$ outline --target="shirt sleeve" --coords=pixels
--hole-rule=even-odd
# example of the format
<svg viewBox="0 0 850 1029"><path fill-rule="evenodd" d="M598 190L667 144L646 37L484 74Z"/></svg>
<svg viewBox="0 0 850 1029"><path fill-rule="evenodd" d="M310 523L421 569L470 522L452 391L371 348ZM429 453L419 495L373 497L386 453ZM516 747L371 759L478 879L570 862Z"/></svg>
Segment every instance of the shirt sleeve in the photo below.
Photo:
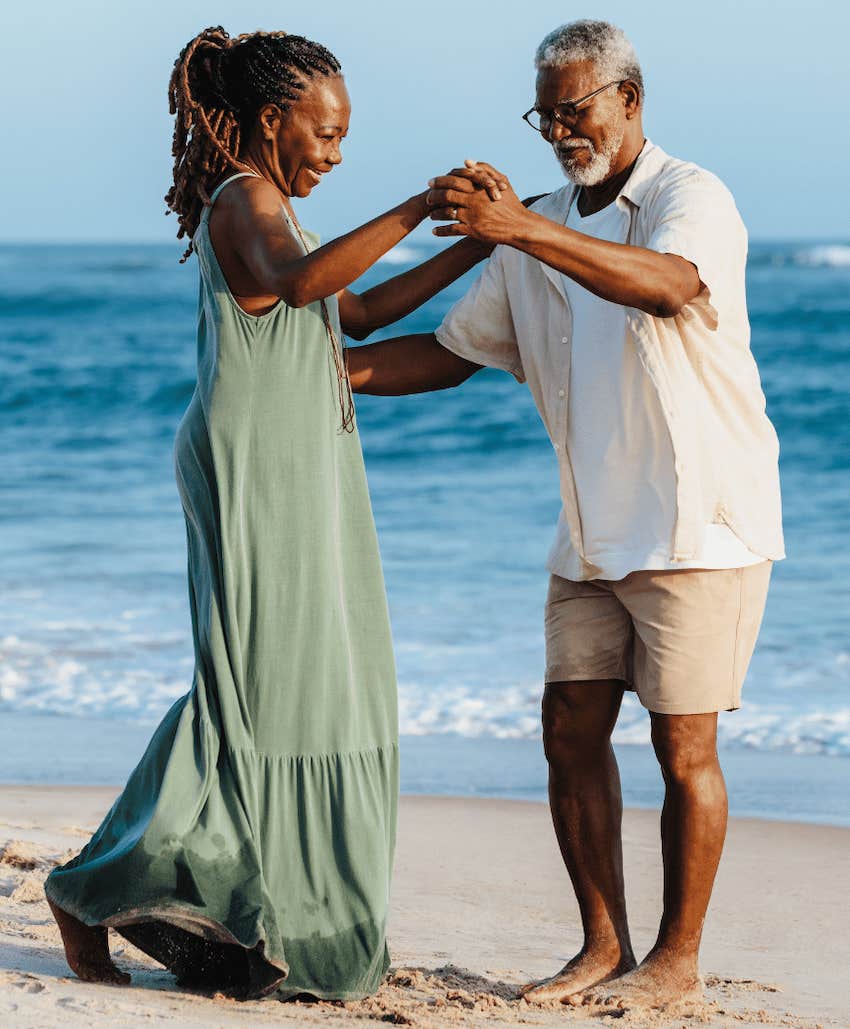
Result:
<svg viewBox="0 0 850 1029"><path fill-rule="evenodd" d="M504 264L504 248L500 246L495 249L478 278L464 296L450 309L436 333L437 341L447 349L474 363L503 370L511 374L521 383L525 380L506 284Z"/></svg>
<svg viewBox="0 0 850 1029"><path fill-rule="evenodd" d="M657 252L680 256L696 266L703 289L691 304L702 309L708 317L712 328L716 328L727 305L734 303L745 273L747 242L746 231L731 194L717 177L701 169L695 169L664 188L654 206L651 234L647 247Z"/></svg>

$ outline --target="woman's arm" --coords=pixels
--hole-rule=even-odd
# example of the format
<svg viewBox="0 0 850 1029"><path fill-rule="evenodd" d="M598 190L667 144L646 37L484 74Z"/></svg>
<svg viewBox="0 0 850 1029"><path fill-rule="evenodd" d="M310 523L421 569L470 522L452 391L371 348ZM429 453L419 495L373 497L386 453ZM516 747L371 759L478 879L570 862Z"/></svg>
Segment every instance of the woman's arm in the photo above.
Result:
<svg viewBox="0 0 850 1029"><path fill-rule="evenodd" d="M400 241L427 216L429 210L424 192L412 197L362 226L328 243L307 255L281 214L282 195L274 185L261 177L246 177L222 193L211 218L210 228L213 244L232 292L239 297L281 297L291 307L302 307L343 290ZM492 196L499 196L498 184L494 181L486 188Z"/></svg>
<svg viewBox="0 0 850 1029"><path fill-rule="evenodd" d="M232 291L239 296L263 295L281 297L290 307L302 307L344 289L401 240L427 216L426 193L413 197L367 223L306 255L281 213L281 193L263 178L247 178L222 194L214 212L220 216L210 227L216 252L227 249L232 251L243 271L239 275L240 283L230 283Z"/></svg>
<svg viewBox="0 0 850 1029"><path fill-rule="evenodd" d="M468 238L436 255L415 268L394 277L358 295L346 289L338 295L341 326L344 332L354 339L363 340L373 331L398 320L416 309L489 255L493 247Z"/></svg>

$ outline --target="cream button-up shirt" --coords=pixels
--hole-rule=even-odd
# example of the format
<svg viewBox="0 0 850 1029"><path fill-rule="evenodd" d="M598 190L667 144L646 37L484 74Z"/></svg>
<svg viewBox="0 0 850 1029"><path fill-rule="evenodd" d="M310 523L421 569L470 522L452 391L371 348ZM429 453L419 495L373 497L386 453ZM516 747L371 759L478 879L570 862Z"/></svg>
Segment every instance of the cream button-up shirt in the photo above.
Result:
<svg viewBox="0 0 850 1029"><path fill-rule="evenodd" d="M715 176L693 164L671 157L648 140L630 177L614 202L629 215L628 244L684 257L697 267L703 287L699 295L674 318L659 318L633 308L625 308L627 335L658 398L672 444L676 508L669 557L674 566L695 567L710 523L724 522L752 553L773 561L784 556L778 469L778 439L767 415L758 372L751 350L745 294L746 231L729 191ZM505 370L529 385L558 459L563 510L548 567L557 572L568 542L583 560L582 578L596 578L600 571L585 558L576 488L567 448L572 318L560 272L517 249L498 245L472 288L449 312L435 335L442 345L472 362ZM570 184L536 202L532 210L563 225L578 188Z"/></svg>

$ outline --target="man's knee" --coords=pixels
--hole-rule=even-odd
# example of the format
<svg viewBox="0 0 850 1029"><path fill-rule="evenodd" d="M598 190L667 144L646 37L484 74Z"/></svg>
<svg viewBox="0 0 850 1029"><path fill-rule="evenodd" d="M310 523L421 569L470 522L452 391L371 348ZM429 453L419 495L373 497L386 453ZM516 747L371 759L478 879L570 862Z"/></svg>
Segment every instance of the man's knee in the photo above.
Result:
<svg viewBox="0 0 850 1029"><path fill-rule="evenodd" d="M608 744L616 719L622 697L623 684L612 681L547 683L543 694L542 715L544 750L548 763L561 765L579 761Z"/></svg>
<svg viewBox="0 0 850 1029"><path fill-rule="evenodd" d="M665 781L675 784L687 784L707 771L714 771L717 767L716 736L716 713L693 715L652 715L652 741Z"/></svg>

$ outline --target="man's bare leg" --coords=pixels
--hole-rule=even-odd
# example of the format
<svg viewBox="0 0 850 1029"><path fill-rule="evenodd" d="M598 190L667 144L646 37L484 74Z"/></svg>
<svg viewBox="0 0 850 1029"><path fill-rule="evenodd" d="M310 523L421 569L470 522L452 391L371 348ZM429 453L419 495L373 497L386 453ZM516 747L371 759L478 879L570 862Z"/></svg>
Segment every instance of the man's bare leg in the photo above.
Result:
<svg viewBox="0 0 850 1029"><path fill-rule="evenodd" d="M664 870L664 910L656 943L638 968L607 986L591 991L588 999L622 1006L659 1006L696 999L703 995L698 970L698 956L703 926L723 846L727 822L727 793L716 750L717 713L690 715L665 715L652 713L652 739L665 781L666 790L661 822L662 850Z"/></svg>
<svg viewBox="0 0 850 1029"><path fill-rule="evenodd" d="M66 958L70 968L80 979L91 982L103 982L127 985L131 980L130 975L120 970L112 961L108 945L108 930L101 926L88 926L48 900L49 905L61 932Z"/></svg>
<svg viewBox="0 0 850 1029"><path fill-rule="evenodd" d="M556 836L578 900L585 938L581 951L556 975L538 984L530 984L521 991L528 1001L564 1001L596 984L607 982L636 966L629 937L624 896L621 831L622 799L618 769L610 738L622 702L623 683L615 680L585 682L553 683L546 685L543 703L544 746L549 767L549 799Z"/></svg>

